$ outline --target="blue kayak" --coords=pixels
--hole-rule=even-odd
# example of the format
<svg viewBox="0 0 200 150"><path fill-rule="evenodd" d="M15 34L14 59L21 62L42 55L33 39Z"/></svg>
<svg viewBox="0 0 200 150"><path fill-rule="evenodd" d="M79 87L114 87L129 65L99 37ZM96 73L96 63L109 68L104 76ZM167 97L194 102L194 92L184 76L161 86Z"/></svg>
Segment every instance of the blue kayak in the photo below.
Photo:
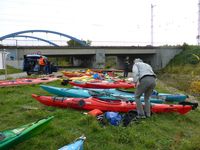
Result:
<svg viewBox="0 0 200 150"><path fill-rule="evenodd" d="M168 102L181 102L185 101L188 97L187 95L181 94L176 94L164 93L160 93L155 90L154 90L151 96L152 100L153 98L156 99L163 99ZM121 96L125 95L129 97L134 97L134 93L129 91L122 90L116 89L112 89L108 90L106 89L103 91L110 93L112 93L114 95L121 95ZM92 89L95 90L100 90L98 89Z"/></svg>
<svg viewBox="0 0 200 150"><path fill-rule="evenodd" d="M42 88L48 92L59 96L76 97L85 97L85 98L93 96L94 98L95 96L102 99L108 99L115 100L120 98L122 99L124 98L125 100L134 101L134 93L129 91L122 90L116 89L96 89L72 88L62 88L50 86L41 85ZM183 94L176 94L164 93L160 93L155 90L154 91L150 99L151 102L156 103L163 103L164 101L171 102L181 102L185 101L188 97L187 95ZM143 96L141 99L143 100Z"/></svg>
<svg viewBox="0 0 200 150"><path fill-rule="evenodd" d="M51 86L41 85L40 84L41 88L50 93L58 96L69 97L86 98L93 96L91 97L96 97L100 99L107 100L120 100L129 101L133 101L135 100L134 95L133 93L123 92L116 89L92 89L74 88L63 88ZM163 103L165 102L164 99L152 98L150 98L150 102L155 103ZM144 99L145 98L141 97L141 100L144 101Z"/></svg>
<svg viewBox="0 0 200 150"><path fill-rule="evenodd" d="M72 143L62 147L59 149L57 150L83 150L84 139L85 141L86 137L84 136L82 136L77 139Z"/></svg>
<svg viewBox="0 0 200 150"><path fill-rule="evenodd" d="M163 98L166 100L164 101L171 102L184 102L188 97L188 95L182 94L176 94L164 93L160 93L155 90L154 91L151 97L154 98Z"/></svg>
<svg viewBox="0 0 200 150"><path fill-rule="evenodd" d="M188 97L187 95L181 94L174 94L164 93L160 93L155 90L154 90L151 96L151 99L160 99L164 100L168 102L181 102L185 101ZM92 91L96 91L107 94L112 94L113 96L117 95L115 96L130 97L134 97L134 92L128 91L117 89L91 89Z"/></svg>

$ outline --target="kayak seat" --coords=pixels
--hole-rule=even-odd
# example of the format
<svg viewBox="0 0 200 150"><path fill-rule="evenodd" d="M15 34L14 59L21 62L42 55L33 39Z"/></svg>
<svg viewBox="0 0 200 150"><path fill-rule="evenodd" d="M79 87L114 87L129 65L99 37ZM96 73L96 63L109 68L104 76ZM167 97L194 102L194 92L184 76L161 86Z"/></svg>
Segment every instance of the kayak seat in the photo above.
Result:
<svg viewBox="0 0 200 150"><path fill-rule="evenodd" d="M26 79L22 82L32 82L32 80L30 79Z"/></svg>
<svg viewBox="0 0 200 150"><path fill-rule="evenodd" d="M85 105L85 101L82 99L83 100L79 100L78 103L79 106L82 107Z"/></svg>
<svg viewBox="0 0 200 150"><path fill-rule="evenodd" d="M50 80L47 78L41 78L41 80Z"/></svg>
<svg viewBox="0 0 200 150"><path fill-rule="evenodd" d="M55 97L57 96L53 97L53 101L55 102L56 101L62 101L63 102L64 101L66 97Z"/></svg>

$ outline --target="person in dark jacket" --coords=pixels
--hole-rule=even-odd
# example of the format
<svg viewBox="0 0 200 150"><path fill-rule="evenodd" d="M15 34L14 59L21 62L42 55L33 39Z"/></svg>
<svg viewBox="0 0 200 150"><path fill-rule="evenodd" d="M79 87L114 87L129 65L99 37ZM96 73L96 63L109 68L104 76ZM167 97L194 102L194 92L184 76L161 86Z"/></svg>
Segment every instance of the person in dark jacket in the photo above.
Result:
<svg viewBox="0 0 200 150"><path fill-rule="evenodd" d="M128 77L129 67L130 64L128 59L127 59L124 64L124 73L123 77L125 78Z"/></svg>

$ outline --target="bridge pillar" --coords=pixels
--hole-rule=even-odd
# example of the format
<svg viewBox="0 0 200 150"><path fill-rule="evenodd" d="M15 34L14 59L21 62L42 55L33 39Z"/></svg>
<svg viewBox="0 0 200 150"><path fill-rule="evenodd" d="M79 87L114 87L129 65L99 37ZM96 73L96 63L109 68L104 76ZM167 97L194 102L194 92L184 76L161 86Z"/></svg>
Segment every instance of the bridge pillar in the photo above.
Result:
<svg viewBox="0 0 200 150"><path fill-rule="evenodd" d="M73 66L75 66L76 67L81 65L82 64L82 60L77 58L78 57L73 57L72 60L73 58L72 63L73 61Z"/></svg>
<svg viewBox="0 0 200 150"><path fill-rule="evenodd" d="M124 57L117 56L117 58L116 65L117 69L124 69L124 65L125 59Z"/></svg>
<svg viewBox="0 0 200 150"><path fill-rule="evenodd" d="M73 56L72 59L72 63L74 67L86 67L91 68L92 66L93 58L94 60L93 56L81 55L83 56Z"/></svg>
<svg viewBox="0 0 200 150"><path fill-rule="evenodd" d="M105 50L101 50L103 49L99 50L96 50L96 54L94 59L93 60L94 63L91 63L94 65L91 67L101 69L105 67L106 58L105 55Z"/></svg>

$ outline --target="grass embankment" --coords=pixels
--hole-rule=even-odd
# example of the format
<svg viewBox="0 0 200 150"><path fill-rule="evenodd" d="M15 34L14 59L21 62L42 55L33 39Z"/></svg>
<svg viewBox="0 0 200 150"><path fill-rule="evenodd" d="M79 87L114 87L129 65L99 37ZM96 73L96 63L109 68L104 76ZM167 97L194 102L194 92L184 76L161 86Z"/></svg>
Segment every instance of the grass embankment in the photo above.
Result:
<svg viewBox="0 0 200 150"><path fill-rule="evenodd" d="M170 62L164 69L160 71L159 75L159 79L166 83L169 87L170 86L174 87L179 90L195 96L200 96L200 51L200 47L198 46L191 46L185 45L183 51L173 59Z"/></svg>
<svg viewBox="0 0 200 150"><path fill-rule="evenodd" d="M130 126L126 127L106 125L104 128L97 122L95 118L81 114L84 112L70 109L63 109L44 106L32 98L30 94L34 93L40 95L50 95L44 91L37 85L28 85L30 86L9 87L0 89L0 131L6 129L11 129L47 116L55 116L54 119L42 133L14 147L14 149L19 150L25 149L32 150L42 150L44 149L53 150L57 149L66 144L70 143L75 139L83 134L87 137L84 145L84 149L89 150L134 150L154 149L165 150L190 150L199 149L200 145L200 116L200 110L198 109L192 111L185 115L173 114L155 114L151 117L140 122L138 124L134 123ZM160 74L159 79L169 85L179 89L182 92L186 92L189 88L191 75L190 72L196 69L189 69L191 70L184 73L182 67L186 67L185 63L181 68L173 62L174 66L169 66ZM177 91L170 91L169 88L158 82L156 89L159 91L177 93ZM191 54L194 47L188 47L183 53L175 58L174 61L186 53ZM60 86L61 88L60 81L55 82L49 83L47 85ZM186 76L189 78L180 78L180 73L182 77ZM166 69L170 67L171 71ZM193 64L194 66L199 64Z"/></svg>

